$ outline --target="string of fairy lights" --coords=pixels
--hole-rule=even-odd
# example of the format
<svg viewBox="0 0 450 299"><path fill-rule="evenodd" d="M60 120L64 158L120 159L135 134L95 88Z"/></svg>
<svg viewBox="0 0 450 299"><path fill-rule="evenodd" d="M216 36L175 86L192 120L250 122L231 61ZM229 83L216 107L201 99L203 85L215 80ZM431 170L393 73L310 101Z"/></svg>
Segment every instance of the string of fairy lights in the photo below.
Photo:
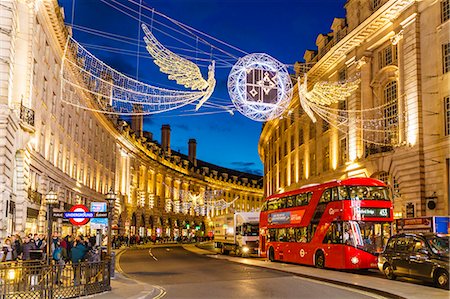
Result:
<svg viewBox="0 0 450 299"><path fill-rule="evenodd" d="M168 185L164 182L163 184L167 193L164 204L166 212L171 212L188 214L191 209L202 216L209 215L216 212L228 209L234 209L235 202L240 198L238 196L230 201L225 201L224 190L203 190L200 192L195 192L191 190L185 190ZM149 206L154 207L154 196L149 197ZM145 204L145 196L141 197L143 207Z"/></svg>
<svg viewBox="0 0 450 299"><path fill-rule="evenodd" d="M245 51L171 18L155 10L133 0L128 1L139 8L137 10L116 0L101 0L102 3L139 22L144 34L143 40L146 44L141 46L141 40L74 24L72 19L72 28L91 35L120 42L125 45L138 46L138 51L93 44L81 44L72 37L68 38L61 69L62 101L80 108L103 113L125 115L139 115L156 114L183 108L179 116L205 115L219 113L234 113L235 109L242 110L248 109L242 105L233 107L228 100L214 97L213 93L216 86L215 72L217 68L232 68L243 54L248 55ZM342 82L317 82L309 90L305 74L302 79L292 79L298 83L299 105L315 124L317 116L343 134L348 134L354 128L361 130L361 138L364 142L380 145L392 145L399 120L397 101L393 100L370 108L348 110L343 104L360 86L360 80L357 76ZM85 48L151 59L169 79L175 81L187 90L160 87L138 81L128 74L121 73L100 60ZM165 46L157 39L156 34L163 36L177 42L178 46ZM296 118L300 119L300 115L286 111L282 117L291 119ZM207 78L203 78L200 67L208 67ZM81 91L84 97L75 95L74 89ZM147 49L147 53L141 52L140 47Z"/></svg>

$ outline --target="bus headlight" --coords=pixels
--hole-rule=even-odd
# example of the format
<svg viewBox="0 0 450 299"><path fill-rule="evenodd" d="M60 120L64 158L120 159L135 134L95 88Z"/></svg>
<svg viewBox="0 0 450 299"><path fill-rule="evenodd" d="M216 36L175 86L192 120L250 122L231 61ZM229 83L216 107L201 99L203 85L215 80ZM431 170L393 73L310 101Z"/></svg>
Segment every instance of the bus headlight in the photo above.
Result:
<svg viewBox="0 0 450 299"><path fill-rule="evenodd" d="M356 256L351 258L351 262L354 264L358 264L359 262L358 256L357 258Z"/></svg>
<svg viewBox="0 0 450 299"><path fill-rule="evenodd" d="M248 253L250 251L249 247L245 246L242 248L243 253Z"/></svg>

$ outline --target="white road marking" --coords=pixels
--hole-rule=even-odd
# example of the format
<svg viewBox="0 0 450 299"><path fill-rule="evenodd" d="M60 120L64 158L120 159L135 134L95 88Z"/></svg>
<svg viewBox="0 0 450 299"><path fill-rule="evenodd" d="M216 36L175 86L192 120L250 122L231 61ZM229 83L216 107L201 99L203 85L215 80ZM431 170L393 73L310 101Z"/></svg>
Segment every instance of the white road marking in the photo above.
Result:
<svg viewBox="0 0 450 299"><path fill-rule="evenodd" d="M151 247L149 250L150 251L148 251L150 256L156 261L158 261L158 260L153 254L151 251Z"/></svg>

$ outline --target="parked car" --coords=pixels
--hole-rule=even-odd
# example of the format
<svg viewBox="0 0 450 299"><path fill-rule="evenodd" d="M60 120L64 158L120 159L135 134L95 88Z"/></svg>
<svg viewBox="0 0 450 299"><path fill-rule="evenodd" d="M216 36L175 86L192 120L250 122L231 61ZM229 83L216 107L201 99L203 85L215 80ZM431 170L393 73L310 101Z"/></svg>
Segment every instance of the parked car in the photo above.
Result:
<svg viewBox="0 0 450 299"><path fill-rule="evenodd" d="M394 279L398 276L405 276L433 282L440 288L449 289L449 237L432 233L417 234L411 233L403 233L390 237L384 250L378 257L378 269L383 272L388 279Z"/></svg>

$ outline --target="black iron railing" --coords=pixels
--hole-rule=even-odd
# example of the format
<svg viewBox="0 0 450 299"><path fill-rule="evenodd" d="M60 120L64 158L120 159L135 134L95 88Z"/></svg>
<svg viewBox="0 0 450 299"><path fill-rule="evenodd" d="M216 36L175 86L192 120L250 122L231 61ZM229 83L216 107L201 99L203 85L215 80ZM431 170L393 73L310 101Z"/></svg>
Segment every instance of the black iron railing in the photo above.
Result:
<svg viewBox="0 0 450 299"><path fill-rule="evenodd" d="M90 262L85 262L77 264L68 263L48 265L38 260L36 261L25 261L10 263L0 263L0 298L10 298L39 299L43 298L47 299L56 298L71 298L90 295L110 290L110 261Z"/></svg>
<svg viewBox="0 0 450 299"><path fill-rule="evenodd" d="M20 111L20 120L24 122L26 124L32 127L34 127L35 123L35 111L21 104Z"/></svg>

